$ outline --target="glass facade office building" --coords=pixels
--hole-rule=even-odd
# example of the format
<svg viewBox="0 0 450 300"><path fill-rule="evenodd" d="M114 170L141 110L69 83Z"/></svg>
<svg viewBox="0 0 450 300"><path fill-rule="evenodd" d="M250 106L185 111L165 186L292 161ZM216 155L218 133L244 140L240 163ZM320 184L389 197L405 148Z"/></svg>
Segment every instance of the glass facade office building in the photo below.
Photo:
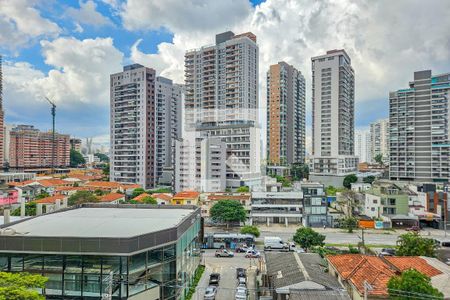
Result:
<svg viewBox="0 0 450 300"><path fill-rule="evenodd" d="M104 295L112 293L112 299L184 299L193 278L194 273L200 262L200 245L199 234L201 230L201 225L198 208L173 229L177 236L176 240L162 243L153 247L139 249L127 255L120 253L82 253L76 254L63 251L56 253L47 253L24 252L20 253L3 251L5 244L0 240L0 271L15 272L26 272L45 275L49 280L42 292L49 299L101 299ZM169 238L174 235L165 230L163 237ZM48 243L62 243L57 238ZM154 241L162 237L154 236L149 238ZM39 243L36 239L30 243ZM73 244L73 250L79 247ZM141 239L138 244L145 244ZM159 209L162 213L167 209ZM115 251L114 246L109 249Z"/></svg>

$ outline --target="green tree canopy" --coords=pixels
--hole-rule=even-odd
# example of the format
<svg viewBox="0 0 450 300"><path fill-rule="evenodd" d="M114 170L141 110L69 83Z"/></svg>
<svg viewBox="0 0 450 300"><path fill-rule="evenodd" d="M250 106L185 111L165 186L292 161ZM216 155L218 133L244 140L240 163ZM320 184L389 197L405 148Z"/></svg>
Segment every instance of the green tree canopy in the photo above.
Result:
<svg viewBox="0 0 450 300"><path fill-rule="evenodd" d="M294 163L291 167L291 174L292 180L296 181L300 181L304 179L304 178L308 179L309 177L309 168L307 164L298 163Z"/></svg>
<svg viewBox="0 0 450 300"><path fill-rule="evenodd" d="M325 236L315 231L311 228L307 227L299 227L293 237L294 241L307 251L310 248L314 246L323 246L324 244Z"/></svg>
<svg viewBox="0 0 450 300"><path fill-rule="evenodd" d="M107 164L105 164L102 169L103 174L107 176L109 176L110 172L110 167L109 163Z"/></svg>
<svg viewBox="0 0 450 300"><path fill-rule="evenodd" d="M399 276L391 277L387 284L389 296L390 299L400 300L419 299L444 299L443 294L437 289L432 286L430 278L414 269L410 269L405 271Z"/></svg>
<svg viewBox="0 0 450 300"><path fill-rule="evenodd" d="M133 190L131 197L133 199L138 196L146 192L145 191L143 188L137 188Z"/></svg>
<svg viewBox="0 0 450 300"><path fill-rule="evenodd" d="M415 232L412 232L400 235L397 241L398 248L396 254L399 256L425 256L434 257L435 255L436 245L434 240L428 238L424 238Z"/></svg>
<svg viewBox="0 0 450 300"><path fill-rule="evenodd" d="M147 197L144 197L140 200L142 200L142 203L147 204L151 204L155 205L157 204L157 200L154 198L150 196L145 196Z"/></svg>
<svg viewBox="0 0 450 300"><path fill-rule="evenodd" d="M236 191L240 193L245 193L250 191L250 190L248 186L242 186L238 187Z"/></svg>
<svg viewBox="0 0 450 300"><path fill-rule="evenodd" d="M210 215L213 220L222 222L226 222L228 228L229 223L232 222L245 221L246 217L246 212L243 206L239 201L233 200L220 200L211 207L210 211Z"/></svg>
<svg viewBox="0 0 450 300"><path fill-rule="evenodd" d="M160 188L149 190L145 191L150 194L159 193L172 193L172 189L168 187L162 187L164 188Z"/></svg>
<svg viewBox="0 0 450 300"><path fill-rule="evenodd" d="M382 166L384 165L383 156L382 154L376 154L374 158L375 162Z"/></svg>
<svg viewBox="0 0 450 300"><path fill-rule="evenodd" d="M358 228L358 219L352 216L346 216L341 222L341 228L347 229L348 233L352 233L354 229Z"/></svg>
<svg viewBox="0 0 450 300"><path fill-rule="evenodd" d="M94 203L99 201L98 199L92 192L88 191L77 191L77 192L71 195L68 199L68 205L71 206L86 203Z"/></svg>
<svg viewBox="0 0 450 300"><path fill-rule="evenodd" d="M356 175L354 174L350 174L346 176L345 175L343 182L343 186L348 189L352 188L351 187L351 183L353 183L357 182L358 179Z"/></svg>
<svg viewBox="0 0 450 300"><path fill-rule="evenodd" d="M73 167L77 167L80 165L81 165L85 164L85 160L81 153L73 149L71 149L70 152L70 166Z"/></svg>
<svg viewBox="0 0 450 300"><path fill-rule="evenodd" d="M376 179L375 176L371 175L363 178L363 182L366 183L372 184L375 180Z"/></svg>
<svg viewBox="0 0 450 300"><path fill-rule="evenodd" d="M35 200L37 200L45 198L50 196L51 195L47 192L45 191L43 191L35 197Z"/></svg>
<svg viewBox="0 0 450 300"><path fill-rule="evenodd" d="M36 274L32 275L28 273L18 273L0 272L0 300L43 300L46 298L44 296L40 295L36 289L40 289L44 288L46 283L48 279L42 275Z"/></svg>
<svg viewBox="0 0 450 300"><path fill-rule="evenodd" d="M25 203L25 215L28 216L35 216L36 214L36 203L34 202L27 202L29 203ZM11 215L14 216L20 216L20 207L17 208L11 212ZM43 208L44 210L44 207Z"/></svg>
<svg viewBox="0 0 450 300"><path fill-rule="evenodd" d="M255 236L255 237L259 237L260 236L260 232L257 226L254 226L246 225L242 227L240 231L241 234L251 234Z"/></svg>

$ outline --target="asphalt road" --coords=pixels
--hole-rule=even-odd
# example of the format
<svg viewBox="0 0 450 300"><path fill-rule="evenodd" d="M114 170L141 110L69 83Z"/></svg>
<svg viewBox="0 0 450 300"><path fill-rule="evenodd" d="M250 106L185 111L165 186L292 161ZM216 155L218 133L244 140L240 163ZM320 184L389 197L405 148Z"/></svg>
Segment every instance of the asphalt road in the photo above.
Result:
<svg viewBox="0 0 450 300"><path fill-rule="evenodd" d="M194 300L203 300L206 287L208 287L209 277L210 273L220 273L221 277L218 288L218 292L215 300L227 300L234 299L235 291L237 286L236 271L238 267L247 269L247 288L249 292L248 300L256 300L255 295L256 267L256 259L248 259L244 257L244 254L240 253L235 253L235 257L231 258L218 258L214 257L215 250L207 249L203 255L205 266L205 271L197 287L196 292L192 298Z"/></svg>

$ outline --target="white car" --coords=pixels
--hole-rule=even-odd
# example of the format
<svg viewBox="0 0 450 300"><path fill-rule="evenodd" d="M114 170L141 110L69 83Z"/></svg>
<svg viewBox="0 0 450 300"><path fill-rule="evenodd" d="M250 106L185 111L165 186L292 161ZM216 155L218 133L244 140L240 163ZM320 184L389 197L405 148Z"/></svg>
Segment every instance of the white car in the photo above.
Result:
<svg viewBox="0 0 450 300"><path fill-rule="evenodd" d="M238 280L238 285L241 286L243 285L243 287L246 287L246 278L244 277L239 277Z"/></svg>
<svg viewBox="0 0 450 300"><path fill-rule="evenodd" d="M243 287L238 287L236 290L235 296L235 300L246 300L247 298L247 289Z"/></svg>
<svg viewBox="0 0 450 300"><path fill-rule="evenodd" d="M246 258L259 258L260 256L260 252L256 250L248 250L245 255Z"/></svg>
<svg viewBox="0 0 450 300"><path fill-rule="evenodd" d="M215 300L215 299L217 292L217 288L214 286L208 286L205 291L204 299L207 300Z"/></svg>

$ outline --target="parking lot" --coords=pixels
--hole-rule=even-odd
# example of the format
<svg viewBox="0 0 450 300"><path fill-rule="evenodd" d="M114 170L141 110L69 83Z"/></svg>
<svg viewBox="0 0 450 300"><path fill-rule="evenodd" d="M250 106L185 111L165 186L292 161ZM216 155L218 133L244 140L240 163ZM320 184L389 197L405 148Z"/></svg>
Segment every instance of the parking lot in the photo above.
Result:
<svg viewBox="0 0 450 300"><path fill-rule="evenodd" d="M192 299L197 300L204 299L204 294L205 290L208 286L210 273L219 273L221 277L216 298L218 300L226 300L235 299L235 293L237 285L236 268L243 268L247 270L247 280L248 300L256 300L255 290L256 274L256 269L260 263L258 259L253 259L245 258L245 253L235 253L235 257L221 257L219 258L215 257L215 250L207 249L203 255L205 267L205 271L199 283L195 294Z"/></svg>

